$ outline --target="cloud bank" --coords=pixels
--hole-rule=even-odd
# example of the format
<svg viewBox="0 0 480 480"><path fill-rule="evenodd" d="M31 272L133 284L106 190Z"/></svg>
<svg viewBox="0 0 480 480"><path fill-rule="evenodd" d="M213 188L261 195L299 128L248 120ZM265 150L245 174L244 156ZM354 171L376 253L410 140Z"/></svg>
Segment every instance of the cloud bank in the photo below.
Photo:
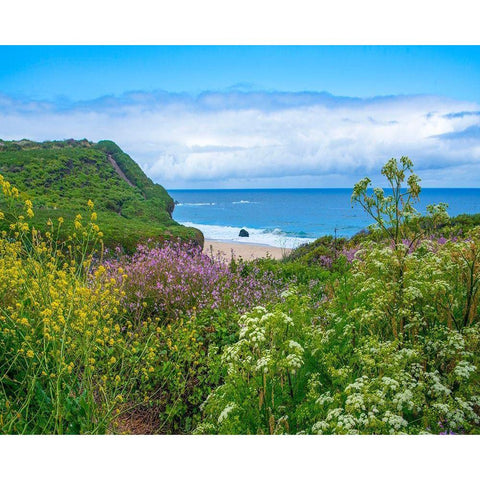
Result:
<svg viewBox="0 0 480 480"><path fill-rule="evenodd" d="M70 138L111 139L133 157L152 179L170 188L265 187L325 187L348 186L366 174L374 177L381 165L390 158L406 155L412 158L425 186L480 186L480 104L426 95L376 97L366 99L334 96L326 93L252 92L233 91L207 92L195 96L161 92L131 92L118 97L104 97L94 100L74 103L64 99L43 102L0 96L0 138L41 140Z"/></svg>

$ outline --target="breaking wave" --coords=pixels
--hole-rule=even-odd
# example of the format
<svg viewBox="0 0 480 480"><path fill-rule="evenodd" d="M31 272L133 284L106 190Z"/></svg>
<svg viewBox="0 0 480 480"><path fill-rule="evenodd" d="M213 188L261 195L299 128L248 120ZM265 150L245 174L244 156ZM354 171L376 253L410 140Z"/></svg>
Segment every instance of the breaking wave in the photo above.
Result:
<svg viewBox="0 0 480 480"><path fill-rule="evenodd" d="M278 228L266 229L251 228L247 226L239 227L210 225L191 223L193 222L182 222L185 226L197 228L204 234L205 239L212 240L254 244L265 245L283 248L294 248L302 244L311 242L315 239L302 236L296 236L293 234L287 233ZM246 229L249 233L249 237L239 237L240 228Z"/></svg>

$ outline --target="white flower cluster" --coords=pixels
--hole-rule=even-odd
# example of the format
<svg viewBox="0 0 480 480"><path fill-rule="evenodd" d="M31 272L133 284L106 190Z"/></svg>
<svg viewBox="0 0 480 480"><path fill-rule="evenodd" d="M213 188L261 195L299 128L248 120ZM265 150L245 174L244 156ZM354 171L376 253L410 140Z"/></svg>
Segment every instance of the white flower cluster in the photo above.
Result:
<svg viewBox="0 0 480 480"><path fill-rule="evenodd" d="M300 344L293 340L290 340L288 344L288 347L291 349L300 353L304 353L304 349L303 348Z"/></svg>
<svg viewBox="0 0 480 480"><path fill-rule="evenodd" d="M332 402L333 401L333 397L331 395L329 391L328 391L324 393L317 398L315 403L321 406Z"/></svg>
<svg viewBox="0 0 480 480"><path fill-rule="evenodd" d="M387 376L383 376L381 380L383 384L389 388L394 391L398 389L399 385L399 382Z"/></svg>
<svg viewBox="0 0 480 480"><path fill-rule="evenodd" d="M404 294L407 300L411 302L413 302L416 300L424 298L422 293L418 288L413 286L409 286L404 290Z"/></svg>
<svg viewBox="0 0 480 480"><path fill-rule="evenodd" d="M248 333L249 340L255 345L257 346L266 340L265 333L265 328L260 327L256 327L251 330Z"/></svg>
<svg viewBox="0 0 480 480"><path fill-rule="evenodd" d="M215 426L211 423L207 422L203 422L198 425L193 432L193 434L198 435L202 435L211 433L215 431Z"/></svg>
<svg viewBox="0 0 480 480"><path fill-rule="evenodd" d="M315 434L321 434L328 429L328 423L324 421L317 421L312 427L312 433Z"/></svg>
<svg viewBox="0 0 480 480"><path fill-rule="evenodd" d="M349 393L353 391L359 391L363 389L365 385L368 380L368 377L364 375L364 376L358 378L352 383L346 386L345 391L347 393Z"/></svg>
<svg viewBox="0 0 480 480"><path fill-rule="evenodd" d="M403 427L407 427L408 426L408 422L401 416L395 414L389 411L386 411L382 419L383 422L392 427L390 433L394 433L399 430Z"/></svg>
<svg viewBox="0 0 480 480"><path fill-rule="evenodd" d="M255 369L258 372L262 372L266 374L268 373L268 366L271 359L270 355L267 355L257 360L256 364Z"/></svg>
<svg viewBox="0 0 480 480"><path fill-rule="evenodd" d="M362 411L366 410L366 408L364 400L364 395L360 393L354 393L350 395L346 399L345 403L346 407L350 407L348 408L357 411Z"/></svg>
<svg viewBox="0 0 480 480"><path fill-rule="evenodd" d="M429 392L432 396L437 397L448 397L452 391L442 383L438 372L434 371L435 372L426 372L425 375L429 381Z"/></svg>
<svg viewBox="0 0 480 480"><path fill-rule="evenodd" d="M451 353L455 353L455 351L461 351L465 350L465 340L461 334L457 332L452 332L449 336L448 341L448 345L453 348L453 352Z"/></svg>
<svg viewBox="0 0 480 480"><path fill-rule="evenodd" d="M476 366L466 361L460 361L455 368L454 371L455 376L460 379L469 379L470 375L477 369Z"/></svg>
<svg viewBox="0 0 480 480"><path fill-rule="evenodd" d="M404 389L403 391L399 392L395 395L393 399L393 403L396 407L398 411L402 411L405 409L409 410L413 410L414 406L413 400L413 392L409 389Z"/></svg>
<svg viewBox="0 0 480 480"><path fill-rule="evenodd" d="M222 423L228 416L230 412L234 410L236 408L236 404L234 403L229 403L222 411L219 416L218 419L218 423Z"/></svg>
<svg viewBox="0 0 480 480"><path fill-rule="evenodd" d="M296 354L289 354L286 358L286 362L292 374L295 374L298 369L303 365L303 359L301 358Z"/></svg>
<svg viewBox="0 0 480 480"><path fill-rule="evenodd" d="M294 286L293 286L288 289L284 291L280 294L281 297L286 299L297 294L298 290L298 288Z"/></svg>
<svg viewBox="0 0 480 480"><path fill-rule="evenodd" d="M293 319L284 313L281 314L284 324L289 325L294 325Z"/></svg>

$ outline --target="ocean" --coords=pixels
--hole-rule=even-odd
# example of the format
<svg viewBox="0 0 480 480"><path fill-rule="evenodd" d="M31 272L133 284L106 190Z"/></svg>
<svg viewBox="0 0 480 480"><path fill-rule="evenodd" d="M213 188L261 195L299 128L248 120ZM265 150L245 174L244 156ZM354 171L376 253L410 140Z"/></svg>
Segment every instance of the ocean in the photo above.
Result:
<svg viewBox="0 0 480 480"><path fill-rule="evenodd" d="M360 206L352 206L350 199L353 189L236 189L234 190L169 190L170 194L177 203L172 217L181 224L198 228L202 231L206 239L232 242L242 242L289 248L311 241L323 235L334 235L347 237L351 236L370 225L372 221ZM480 213L480 189L423 189L420 195L420 201L415 208L425 214L427 205L434 203L444 202L449 205L448 213L453 216L463 213ZM249 237L239 237L240 228L245 228L249 233Z"/></svg>

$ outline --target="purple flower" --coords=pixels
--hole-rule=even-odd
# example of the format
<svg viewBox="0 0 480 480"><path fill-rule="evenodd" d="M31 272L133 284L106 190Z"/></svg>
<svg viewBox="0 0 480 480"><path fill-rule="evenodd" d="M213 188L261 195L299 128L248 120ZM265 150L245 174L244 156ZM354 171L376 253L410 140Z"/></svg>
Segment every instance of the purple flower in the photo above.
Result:
<svg viewBox="0 0 480 480"><path fill-rule="evenodd" d="M202 253L201 248L193 244L168 243L161 246L155 246L151 241L149 245L139 245L135 254L131 256L125 256L108 264L111 275L116 278L126 293L125 305L140 318L146 314L172 318L176 318L204 309L243 312L260 303L265 303L279 298L279 294L283 286L270 274L237 261L234 268L222 259L212 258Z"/></svg>

